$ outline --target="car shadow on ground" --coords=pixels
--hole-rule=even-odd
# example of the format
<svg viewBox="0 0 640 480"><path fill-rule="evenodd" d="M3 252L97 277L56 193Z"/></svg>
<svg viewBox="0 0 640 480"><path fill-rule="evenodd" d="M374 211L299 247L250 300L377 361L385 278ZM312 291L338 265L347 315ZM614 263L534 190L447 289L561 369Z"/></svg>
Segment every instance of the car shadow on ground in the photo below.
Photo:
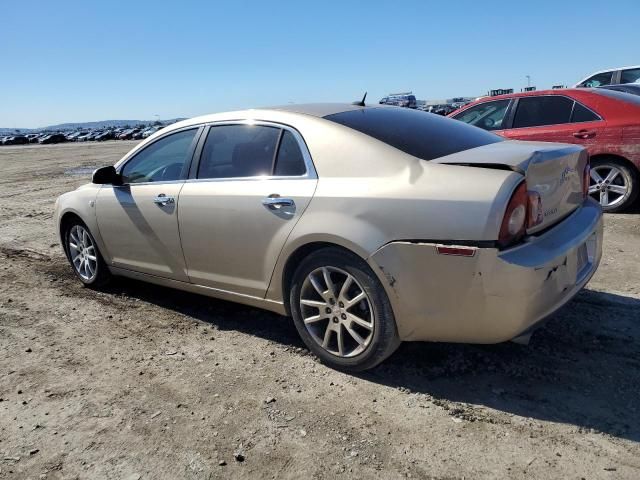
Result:
<svg viewBox="0 0 640 480"><path fill-rule="evenodd" d="M390 358L374 370L358 375L364 380L429 396L455 416L460 414L469 421L483 421L482 407L489 407L498 411L534 419L576 425L576 431L595 431L640 442L640 300L629 297L588 290L584 290L533 336L530 346L508 343L493 345L473 345L430 343L406 343ZM236 330L288 346L304 348L290 319L257 309L130 280L120 279L107 292L127 295L189 316L222 330Z"/></svg>

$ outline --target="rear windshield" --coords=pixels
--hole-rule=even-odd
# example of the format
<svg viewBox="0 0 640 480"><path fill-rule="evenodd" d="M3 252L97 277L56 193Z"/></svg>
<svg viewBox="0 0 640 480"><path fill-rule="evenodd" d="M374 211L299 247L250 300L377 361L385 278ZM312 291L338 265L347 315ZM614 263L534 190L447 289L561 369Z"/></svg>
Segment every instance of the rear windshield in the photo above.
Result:
<svg viewBox="0 0 640 480"><path fill-rule="evenodd" d="M616 91L602 88L598 88L593 90L595 93L612 98L632 104L640 107L640 96L625 92Z"/></svg>
<svg viewBox="0 0 640 480"><path fill-rule="evenodd" d="M356 130L388 144L404 152L424 160L431 160L466 150L502 141L501 137L481 129L456 120L425 112L402 108L363 108L329 115L324 118Z"/></svg>

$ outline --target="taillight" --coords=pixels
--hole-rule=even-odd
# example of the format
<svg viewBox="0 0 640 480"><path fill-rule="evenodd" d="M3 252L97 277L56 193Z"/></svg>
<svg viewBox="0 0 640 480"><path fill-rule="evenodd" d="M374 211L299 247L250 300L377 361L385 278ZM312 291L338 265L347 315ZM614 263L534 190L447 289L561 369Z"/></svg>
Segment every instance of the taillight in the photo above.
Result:
<svg viewBox="0 0 640 480"><path fill-rule="evenodd" d="M511 198L507 207L502 223L498 240L498 245L502 248L515 244L525 235L527 229L534 227L542 223L544 218L541 196L538 192L527 190L526 182L522 182L516 189Z"/></svg>
<svg viewBox="0 0 640 480"><path fill-rule="evenodd" d="M498 239L498 243L502 248L513 244L520 240L524 235L526 230L526 225L528 205L528 197L526 183L522 182L516 189L509 202L503 219Z"/></svg>
<svg viewBox="0 0 640 480"><path fill-rule="evenodd" d="M583 197L586 199L589 194L590 178L590 162L588 159L583 173Z"/></svg>

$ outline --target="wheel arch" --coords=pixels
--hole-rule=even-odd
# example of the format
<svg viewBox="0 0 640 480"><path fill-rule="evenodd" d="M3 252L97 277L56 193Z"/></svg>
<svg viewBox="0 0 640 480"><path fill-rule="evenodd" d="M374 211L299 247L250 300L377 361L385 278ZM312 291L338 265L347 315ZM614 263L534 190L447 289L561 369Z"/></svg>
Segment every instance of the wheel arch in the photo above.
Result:
<svg viewBox="0 0 640 480"><path fill-rule="evenodd" d="M605 160L609 159L614 160L630 168L631 170L636 172L636 174L640 174L640 169L635 163L623 156L618 154L608 153L600 153L590 156L590 161L592 162L600 160Z"/></svg>
<svg viewBox="0 0 640 480"><path fill-rule="evenodd" d="M622 167L626 168L630 175L631 191L627 200L625 200L623 204L615 206L605 210L613 213L625 211L637 204L637 200L640 196L640 167L635 163L622 155L607 153L598 153L590 157L591 166L600 161L604 162L608 161Z"/></svg>
<svg viewBox="0 0 640 480"><path fill-rule="evenodd" d="M280 292L287 315L291 316L290 304L289 299L290 290L294 274L297 267L303 259L315 252L327 248L334 248L356 256L368 263L366 258L362 252L358 253L357 248L350 248L339 242L329 239L321 240L309 241L298 246L285 258L279 282Z"/></svg>
<svg viewBox="0 0 640 480"><path fill-rule="evenodd" d="M68 259L69 257L69 252L66 244L65 237L65 233L67 228L75 222L78 221L86 226L86 223L77 212L70 210L63 213L60 218L58 226L58 232L62 247Z"/></svg>

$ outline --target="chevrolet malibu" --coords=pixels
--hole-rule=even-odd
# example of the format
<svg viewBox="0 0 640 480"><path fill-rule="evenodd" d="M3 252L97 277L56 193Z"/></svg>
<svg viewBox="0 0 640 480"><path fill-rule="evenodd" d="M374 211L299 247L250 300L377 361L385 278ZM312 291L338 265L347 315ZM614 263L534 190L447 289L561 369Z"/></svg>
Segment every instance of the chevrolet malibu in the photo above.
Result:
<svg viewBox="0 0 640 480"><path fill-rule="evenodd" d="M114 165L95 170L92 183L59 197L54 208L57 227L66 255L80 281L93 288L103 285L115 274L258 307L291 316L303 341L326 365L355 372L373 367L390 355L402 341L496 343L510 340L525 341L540 323L569 300L590 280L600 262L602 243L602 209L588 194L589 164L585 148L574 145L512 141L464 123L415 110L384 106L366 106L362 104L324 104L278 107L216 114L178 122L145 139Z"/></svg>

